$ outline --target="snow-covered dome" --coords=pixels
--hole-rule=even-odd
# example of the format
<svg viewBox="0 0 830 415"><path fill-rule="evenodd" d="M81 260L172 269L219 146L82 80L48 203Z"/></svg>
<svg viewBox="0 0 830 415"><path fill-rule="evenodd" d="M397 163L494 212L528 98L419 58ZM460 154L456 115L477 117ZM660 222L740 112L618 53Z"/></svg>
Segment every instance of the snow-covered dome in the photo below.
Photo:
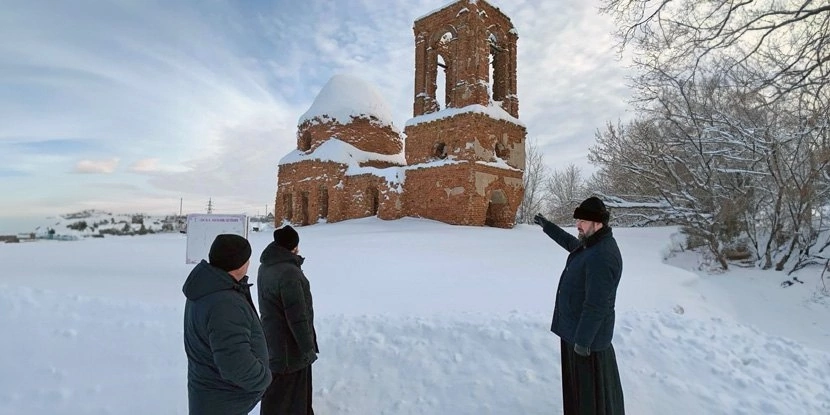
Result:
<svg viewBox="0 0 830 415"><path fill-rule="evenodd" d="M341 124L346 124L352 121L352 116L366 118L375 117L380 124L392 126L392 118L389 106L373 86L367 82L353 75L339 74L332 77L322 89L307 112L299 118L298 126L318 116L323 122L327 119L335 121Z"/></svg>

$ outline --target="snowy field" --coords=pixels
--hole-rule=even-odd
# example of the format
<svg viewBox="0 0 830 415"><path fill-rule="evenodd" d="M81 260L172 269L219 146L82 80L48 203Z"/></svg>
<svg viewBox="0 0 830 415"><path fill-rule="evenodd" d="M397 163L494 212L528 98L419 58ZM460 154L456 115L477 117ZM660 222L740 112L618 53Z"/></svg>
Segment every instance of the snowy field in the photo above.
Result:
<svg viewBox="0 0 830 415"><path fill-rule="evenodd" d="M558 338L549 332L555 289L567 254L533 225L510 230L451 226L425 220L407 219L392 222L364 219L299 229L306 273L311 282L321 354L314 366L314 405L316 414L561 414ZM183 281L193 265L185 265L185 237L181 233L87 239L75 242L46 241L0 245L0 334L0 414L186 414L186 361L182 344ZM805 283L781 289L784 274L742 269L708 277L695 274L695 258L685 253L665 261L674 229L615 229L624 259L624 272L618 295L615 341L628 414L830 414L830 299L816 295L820 282L815 268L798 275ZM254 277L259 254L271 239L270 231L250 235L255 254L250 276Z"/></svg>

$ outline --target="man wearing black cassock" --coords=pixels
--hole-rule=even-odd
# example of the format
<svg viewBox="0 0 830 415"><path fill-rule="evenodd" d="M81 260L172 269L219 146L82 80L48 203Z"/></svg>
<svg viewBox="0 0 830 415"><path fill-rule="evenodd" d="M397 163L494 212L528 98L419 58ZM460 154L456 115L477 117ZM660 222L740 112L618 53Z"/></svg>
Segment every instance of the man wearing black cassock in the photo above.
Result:
<svg viewBox="0 0 830 415"><path fill-rule="evenodd" d="M599 198L591 197L581 203L575 210L574 215L579 236L575 237L540 215L534 216L534 222L540 225L548 236L569 252L565 268L560 277L552 322L551 331L560 337L564 415L624 415L623 393L615 353L611 343L614 328L616 291L622 274L622 258L608 222L610 216L604 204Z"/></svg>

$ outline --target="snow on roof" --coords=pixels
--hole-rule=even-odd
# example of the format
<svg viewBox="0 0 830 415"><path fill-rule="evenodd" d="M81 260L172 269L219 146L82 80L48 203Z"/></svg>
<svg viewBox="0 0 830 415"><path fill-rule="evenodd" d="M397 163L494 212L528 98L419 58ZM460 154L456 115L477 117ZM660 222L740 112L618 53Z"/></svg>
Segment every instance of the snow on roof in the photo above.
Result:
<svg viewBox="0 0 830 415"><path fill-rule="evenodd" d="M420 16L415 19L416 22L435 13L439 12L450 7L459 3L465 2L469 4L477 4L479 0L455 0L443 6L433 10L425 14Z"/></svg>
<svg viewBox="0 0 830 415"><path fill-rule="evenodd" d="M365 81L355 76L344 74L339 74L332 77L322 89L307 112L300 117L298 125L318 117L324 120L329 119L345 125L352 121L352 117L363 118L376 117L380 124L394 127L389 106L374 87Z"/></svg>
<svg viewBox="0 0 830 415"><path fill-rule="evenodd" d="M394 163L402 166L406 164L405 156L403 152L391 155L367 152L359 149L339 139L332 137L308 154L299 150L293 151L285 156L279 161L279 165L285 165L310 160L341 163L347 166L345 176L354 176L364 174L369 174L383 178L390 184L396 186L391 189L397 192L402 192L402 184L405 178L405 173L402 167L394 167L380 168L367 166L361 168L360 163L371 161L378 161Z"/></svg>
<svg viewBox="0 0 830 415"><path fill-rule="evenodd" d="M498 105L483 106L478 104L474 104L461 108L447 108L437 112L425 114L411 119L406 122L407 127L423 123L430 122L440 119L446 118L465 113L479 113L487 115L492 118L506 121L525 127L524 123L511 115Z"/></svg>
<svg viewBox="0 0 830 415"><path fill-rule="evenodd" d="M449 156L448 158L410 165L405 167L405 169L410 170L416 170L420 169L438 167L448 165L467 163L467 161L463 161L457 160Z"/></svg>
<svg viewBox="0 0 830 415"><path fill-rule="evenodd" d="M488 162L486 161L478 161L475 163L479 164L509 170L517 171L522 172L523 170L510 166L507 162L502 159L497 157L495 161Z"/></svg>
<svg viewBox="0 0 830 415"><path fill-rule="evenodd" d="M392 163L402 165L406 164L405 156L403 152L390 155L369 152L361 150L339 139L333 137L327 140L313 151L309 153L298 150L293 151L286 155L279 161L279 165L284 165L307 160L315 160L327 162L335 162L345 164L352 168L361 168L360 163L371 161L379 161Z"/></svg>
<svg viewBox="0 0 830 415"><path fill-rule="evenodd" d="M455 0L450 3L443 6L430 11L416 18L415 21L416 22L435 13L439 12L457 3L458 1L459 0Z"/></svg>
<svg viewBox="0 0 830 415"><path fill-rule="evenodd" d="M389 167L385 168L367 167L362 167L354 165L350 165L347 169L345 175L348 176L355 176L363 174L369 174L383 178L392 186L391 190L401 194L403 190L402 184L405 182L405 167Z"/></svg>
<svg viewBox="0 0 830 415"><path fill-rule="evenodd" d="M279 161L280 166L310 160L339 163L347 165L345 176L368 174L384 178L390 184L395 186L392 190L401 192L407 170L413 170L438 167L448 165L468 163L468 161L455 160L451 157L444 159L410 165L406 165L405 155L403 152L391 155L387 155L363 151L343 141L333 137L329 139L310 153L297 150L290 152ZM369 161L379 161L393 163L400 165L384 168L380 168L368 166L364 167L359 165ZM481 164L512 170L521 171L510 166L501 159L495 162L477 162Z"/></svg>

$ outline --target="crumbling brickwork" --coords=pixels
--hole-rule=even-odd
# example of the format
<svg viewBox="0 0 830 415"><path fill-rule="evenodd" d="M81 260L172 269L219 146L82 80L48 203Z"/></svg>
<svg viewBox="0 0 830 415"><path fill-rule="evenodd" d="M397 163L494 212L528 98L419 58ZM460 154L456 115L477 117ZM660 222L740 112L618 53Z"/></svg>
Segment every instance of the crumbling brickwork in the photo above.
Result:
<svg viewBox="0 0 830 415"><path fill-rule="evenodd" d="M471 161L496 161L497 156L502 159L511 167L524 170L525 164L525 128L513 122L494 119L484 114L471 112L460 114L434 121L406 127L405 132L407 136L406 155L407 165L423 163L446 158Z"/></svg>
<svg viewBox="0 0 830 415"><path fill-rule="evenodd" d="M364 151L381 154L399 154L403 148L403 141L398 133L389 126L380 124L377 119L367 118L353 118L351 122L343 124L330 120L321 120L316 116L314 119L303 123L298 127L297 142L297 148L304 151L312 151L331 138L337 138Z"/></svg>
<svg viewBox="0 0 830 415"><path fill-rule="evenodd" d="M328 140L336 138L366 152L386 156L404 153L406 166L397 166L387 156L361 161L358 170L346 160L293 160L279 166L275 223L286 220L299 225L314 223L322 219L332 222L370 216L391 220L406 216L430 218L452 224L511 228L523 196L523 170L525 166L525 128L518 120L518 99L516 93L516 54L517 34L509 18L485 1L461 0L415 21L415 88L413 118L405 129L406 146L397 131L372 116L354 118L344 125L327 117L318 117L298 125L297 149L309 155ZM446 77L446 91L435 91L439 74ZM440 108L437 94L444 94L446 108Z"/></svg>
<svg viewBox="0 0 830 415"><path fill-rule="evenodd" d="M418 116L444 109L438 107L437 94L445 94L446 107L460 108L475 104L486 106L492 101L501 102L501 107L518 119L518 108L516 68L516 48L518 36L509 18L498 9L483 1L459 1L416 21L413 29L416 38L414 115ZM436 91L439 71L445 73L446 91ZM491 56L493 63L493 80L489 77ZM439 56L445 68L440 67ZM488 89L493 91L492 98Z"/></svg>
<svg viewBox="0 0 830 415"><path fill-rule="evenodd" d="M279 182L275 206L277 222L284 220L300 225L316 223L322 219L331 222L376 215L383 219L396 219L401 217L400 198L398 187L389 183L383 178L370 174L346 176L347 165L339 163L326 161L305 160L297 163L281 165L278 171Z"/></svg>
<svg viewBox="0 0 830 415"><path fill-rule="evenodd" d="M423 217L454 224L478 226L512 227L515 220L515 214L522 199L523 192L521 171L508 171L476 163L463 162L434 167L412 168L407 170L403 196L406 216Z"/></svg>

